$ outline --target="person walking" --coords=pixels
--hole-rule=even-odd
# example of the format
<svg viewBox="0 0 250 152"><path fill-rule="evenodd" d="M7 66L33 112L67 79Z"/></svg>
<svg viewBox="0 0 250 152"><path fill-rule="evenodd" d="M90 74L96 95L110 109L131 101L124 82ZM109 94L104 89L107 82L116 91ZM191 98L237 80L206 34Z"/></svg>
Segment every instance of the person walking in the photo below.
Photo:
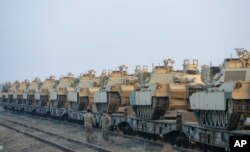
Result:
<svg viewBox="0 0 250 152"><path fill-rule="evenodd" d="M87 111L87 112L88 113L84 114L84 118L85 134L87 142L92 142L93 140L93 130L94 132L93 126L97 125L96 124L95 118L93 114L92 115L92 110L88 108Z"/></svg>
<svg viewBox="0 0 250 152"><path fill-rule="evenodd" d="M102 135L104 140L108 141L109 129L111 125L111 117L105 112L107 111L103 111L103 114L101 118L102 131Z"/></svg>

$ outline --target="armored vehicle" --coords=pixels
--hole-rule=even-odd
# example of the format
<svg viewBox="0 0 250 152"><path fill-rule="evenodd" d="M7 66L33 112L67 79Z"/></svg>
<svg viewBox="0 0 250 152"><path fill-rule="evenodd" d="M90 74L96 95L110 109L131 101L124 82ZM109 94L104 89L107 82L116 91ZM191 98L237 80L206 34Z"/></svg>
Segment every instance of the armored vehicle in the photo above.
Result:
<svg viewBox="0 0 250 152"><path fill-rule="evenodd" d="M24 111L24 107L27 101L28 97L28 92L27 92L30 85L30 81L26 79L27 80L25 80L20 84L18 90L17 89L17 93L14 94L14 99L18 99L16 100L15 101L15 110L20 111Z"/></svg>
<svg viewBox="0 0 250 152"><path fill-rule="evenodd" d="M96 92L94 96L94 100L97 110L98 113L103 113L101 112L106 111L109 113L118 113L116 112L124 113L125 107L129 105L129 94L138 87L138 80L135 76L129 75L127 73L127 66L123 65L119 66L119 71L113 71L108 74L108 78L105 83L105 85L99 90L101 91Z"/></svg>
<svg viewBox="0 0 250 152"><path fill-rule="evenodd" d="M200 92L193 93L190 98L191 109L194 111L201 125L213 127L217 127L231 130L236 129L242 129L245 127L246 121L250 119L250 52L246 50L242 49L237 49L238 58L229 58L225 59L222 65L218 67L214 67L208 68L208 66L203 66L203 78L208 85L208 86L204 91Z"/></svg>
<svg viewBox="0 0 250 152"><path fill-rule="evenodd" d="M183 71L174 71L173 68L174 60L170 59L166 59L168 60L164 60L164 66L158 66L154 67L153 71L150 77L146 80L146 84L142 85L142 87L131 94L130 98L130 102L134 109L136 116L142 117L150 119L163 119L165 116L165 119L175 119L179 109L183 114L183 118L187 121L195 121L193 114L187 111L190 107L188 99L189 95L194 91L200 89L204 85L201 80L201 76L198 69L198 60L193 60L193 63L190 62L190 60L184 60Z"/></svg>
<svg viewBox="0 0 250 152"><path fill-rule="evenodd" d="M164 66L155 66L149 78L145 80L145 85L133 92L130 96L130 104L133 106L136 116L152 119L158 119L162 116L164 116L166 110L168 109L170 92L169 91L169 84L174 82L173 71L173 65L174 61L171 59L166 59L168 60L164 60Z"/></svg>
<svg viewBox="0 0 250 152"><path fill-rule="evenodd" d="M8 101L8 90L10 89L11 85L11 83L9 82L5 82L5 83L1 85L0 94L0 103L2 107L5 107Z"/></svg>
<svg viewBox="0 0 250 152"><path fill-rule="evenodd" d="M50 115L53 117L60 118L64 118L68 116L67 112L69 104L67 96L69 92L70 92L74 91L75 83L77 83L78 80L74 78L74 75L70 73L68 73L68 74L61 77L60 80L60 81L56 89L56 91L52 91L50 95L51 101L50 111Z"/></svg>
<svg viewBox="0 0 250 152"><path fill-rule="evenodd" d="M45 115L45 114L49 115L50 114L50 110L51 102L49 102L53 99L52 92L56 92L56 88L59 82L55 78L55 76L49 76L49 77L45 79L45 80L42 84L41 88L38 91L37 89L35 94L36 106L36 113L41 115Z"/></svg>
<svg viewBox="0 0 250 152"><path fill-rule="evenodd" d="M25 104L25 112L32 113L30 112L34 113L37 111L35 111L36 109L36 103L35 96L35 92L39 90L42 84L40 79L38 77L33 80L28 88L27 93L27 100Z"/></svg>
<svg viewBox="0 0 250 152"><path fill-rule="evenodd" d="M187 59L185 59L183 65L183 71L178 71L174 72L174 82L169 84L170 100L169 104L168 109L164 117L167 118L173 118L175 119L179 111L180 112L182 113L182 120L185 121L193 121L191 122L197 121L194 114L188 110L190 110L189 96L195 92L199 91L203 89L205 85L201 79L201 75L199 71L199 65L198 60L195 59L191 61Z"/></svg>
<svg viewBox="0 0 250 152"><path fill-rule="evenodd" d="M5 108L9 110L13 110L14 112L15 108L15 104L17 100L17 94L20 86L20 82L19 81L15 81L15 82L11 84L10 89L8 91L8 103L6 103Z"/></svg>
<svg viewBox="0 0 250 152"><path fill-rule="evenodd" d="M79 78L79 82L75 85L77 85L74 91L69 92L67 96L68 98L69 103L68 112L69 118L76 120L83 120L83 111L86 111L88 107L93 107L94 93L100 89L100 79L95 76L95 73L97 73L93 70L89 70L88 73L84 74L81 74Z"/></svg>

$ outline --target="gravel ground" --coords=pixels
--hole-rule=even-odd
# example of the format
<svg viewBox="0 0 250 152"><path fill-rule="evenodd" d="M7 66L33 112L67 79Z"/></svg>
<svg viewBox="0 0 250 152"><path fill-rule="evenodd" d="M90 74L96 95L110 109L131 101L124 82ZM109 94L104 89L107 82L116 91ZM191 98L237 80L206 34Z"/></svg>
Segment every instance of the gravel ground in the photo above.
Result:
<svg viewBox="0 0 250 152"><path fill-rule="evenodd" d="M104 141L100 132L95 132L94 135L94 140L93 144L97 144L97 145L114 151L125 152L147 152L156 151L160 152L171 151L171 146L167 146L162 147L153 145L142 141L136 140L127 139L120 136L110 136L110 140L108 141ZM50 121L46 120L42 120L38 119L15 114L7 113L0 111L1 115L5 115L5 117L8 117L14 120L22 123L29 122L29 125L40 128L44 130L52 132L79 140L86 141L85 139L84 130L81 128Z"/></svg>
<svg viewBox="0 0 250 152"><path fill-rule="evenodd" d="M0 126L0 152L62 152L61 150L51 146L29 137L9 129L2 126Z"/></svg>

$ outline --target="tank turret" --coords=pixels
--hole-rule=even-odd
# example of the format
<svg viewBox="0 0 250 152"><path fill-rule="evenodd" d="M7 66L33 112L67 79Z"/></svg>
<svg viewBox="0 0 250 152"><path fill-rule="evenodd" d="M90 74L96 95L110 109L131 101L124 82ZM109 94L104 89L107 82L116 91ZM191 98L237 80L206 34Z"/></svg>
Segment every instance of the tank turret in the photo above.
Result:
<svg viewBox="0 0 250 152"><path fill-rule="evenodd" d="M194 111L201 125L230 129L228 130L236 129L240 129L244 128L247 118L250 118L249 110L250 104L250 52L243 49L236 49L237 54L239 58L229 58L225 59L222 65L218 68L210 67L210 71L214 76L211 83L209 87L205 90L201 92L194 93L190 98L191 109Z"/></svg>

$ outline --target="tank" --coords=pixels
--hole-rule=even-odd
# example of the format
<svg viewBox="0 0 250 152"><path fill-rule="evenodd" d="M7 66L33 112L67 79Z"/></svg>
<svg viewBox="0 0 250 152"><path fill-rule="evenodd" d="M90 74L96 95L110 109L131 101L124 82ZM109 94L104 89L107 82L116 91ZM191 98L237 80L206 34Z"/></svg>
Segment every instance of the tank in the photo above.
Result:
<svg viewBox="0 0 250 152"><path fill-rule="evenodd" d="M74 88L77 82L79 82L78 78L77 80L72 73L68 73L68 74L61 77L60 80L60 81L56 89L56 91L52 91L50 95L51 99L50 101L51 103L50 110L50 114L52 117L63 118L67 116L68 115L67 112L69 104L68 99L68 93L74 91Z"/></svg>
<svg viewBox="0 0 250 152"><path fill-rule="evenodd" d="M186 59L183 64L183 71L176 71L172 74L174 74L174 82L169 84L170 100L169 104L168 109L164 117L166 119L172 118L176 119L177 116L181 111L182 115L182 121L185 122L195 122L197 121L194 114L190 111L190 109L189 96L198 91L203 90L203 89L205 85L203 81L202 80L201 75L199 69L199 63L197 59L192 60Z"/></svg>
<svg viewBox="0 0 250 152"><path fill-rule="evenodd" d="M2 107L5 107L8 101L8 90L10 89L11 85L11 83L10 82L6 82L2 84L0 88L1 88L0 91L0 103Z"/></svg>
<svg viewBox="0 0 250 152"><path fill-rule="evenodd" d="M50 113L50 109L51 103L50 101L56 96L53 96L52 92L56 92L56 88L59 83L60 82L55 79L55 76L52 75L52 76L47 77L42 84L41 88L37 90L36 90L35 94L36 106L36 113L39 115L43 115L47 114L48 116Z"/></svg>
<svg viewBox="0 0 250 152"><path fill-rule="evenodd" d="M162 66L155 66L150 76L145 80L145 84L135 91L131 93L130 98L130 103L133 107L136 116L141 117L152 119L160 119L160 117L164 116L164 115L166 111L169 107L170 86L168 85L174 82L174 72L173 67L174 61L171 59L166 59L168 60L164 60L164 65Z"/></svg>
<svg viewBox="0 0 250 152"><path fill-rule="evenodd" d="M138 78L133 75L128 75L127 72L127 66L123 65L120 65L118 71L113 71L108 73L108 79L104 82L104 86L99 90L101 91L97 91L94 96L94 101L98 113L103 113L101 112L106 111L109 113L123 113L125 112L125 108L129 105L129 96L131 92L135 90L138 86Z"/></svg>
<svg viewBox="0 0 250 152"><path fill-rule="evenodd" d="M177 114L182 111L183 115L183 121L196 121L195 117L193 113L189 112L190 108L188 97L194 92L203 88L204 84L201 79L201 75L198 68L198 60L193 60L193 63L189 60L184 60L183 70L175 71L173 69L174 60L168 59L164 61L164 66L158 66L154 67L153 71L150 77L146 80L146 84L142 85L142 87L131 94L130 102L134 109L136 116L137 116L149 119L176 119Z"/></svg>
<svg viewBox="0 0 250 152"><path fill-rule="evenodd" d="M96 71L92 70L90 70L85 74L81 74L79 78L79 81L76 86L75 90L68 93L69 108L68 112L69 118L76 120L83 120L83 111L86 111L88 107L96 107L92 105L94 104L94 95L100 88L100 79L96 77Z"/></svg>
<svg viewBox="0 0 250 152"><path fill-rule="evenodd" d="M17 93L14 94L15 106L15 110L18 111L24 111L24 107L26 102L27 102L28 97L27 94L28 89L30 85L30 81L26 79L27 80L25 80L20 84L18 90L17 89Z"/></svg>
<svg viewBox="0 0 250 152"><path fill-rule="evenodd" d="M205 126L231 130L238 129L244 129L250 118L250 56L250 52L241 48L236 50L238 58L229 58L225 59L222 65L217 67L213 67L203 66L203 78L207 84L207 87L202 91L194 93L190 96L190 100L191 108L196 115L201 125Z"/></svg>
<svg viewBox="0 0 250 152"><path fill-rule="evenodd" d="M35 113L36 111L36 106L37 102L36 104L35 94L40 88L42 86L42 82L41 82L40 78L36 77L30 84L29 88L28 86L27 95L27 100L25 104L25 109L24 107L25 112L30 113Z"/></svg>

